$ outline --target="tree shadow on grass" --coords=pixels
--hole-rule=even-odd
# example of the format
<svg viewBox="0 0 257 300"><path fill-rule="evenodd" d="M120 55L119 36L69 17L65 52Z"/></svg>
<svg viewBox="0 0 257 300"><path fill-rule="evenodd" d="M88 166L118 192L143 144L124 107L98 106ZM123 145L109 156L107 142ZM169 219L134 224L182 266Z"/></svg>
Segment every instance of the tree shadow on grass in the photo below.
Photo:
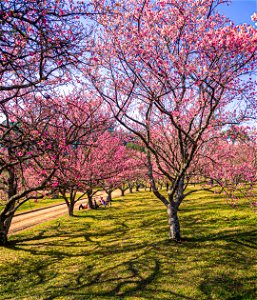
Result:
<svg viewBox="0 0 257 300"><path fill-rule="evenodd" d="M257 292L257 288L255 284L256 280L257 280L257 276L247 278L241 277L235 279L233 275L225 274L215 275L209 274L205 274L205 277L200 286L200 289L203 293L209 299L214 299L214 296L217 297L217 294L221 299L232 300L256 299ZM236 294L232 292L233 290Z"/></svg>
<svg viewBox="0 0 257 300"><path fill-rule="evenodd" d="M82 213L74 221L76 232L70 229L71 223L55 224L45 229L25 235L13 237L9 246L11 251L26 255L30 259L22 258L11 261L0 281L2 292L6 298L27 297L45 299L121 299L125 298L162 299L255 299L256 291L252 284L256 278L246 272L257 262L253 255L256 250L257 234L256 230L244 229L238 231L234 229L218 230L216 225L215 220L205 219L206 214L198 216L192 214L183 218L183 212L189 213L182 209L182 230L186 231L185 237L181 244L173 242L166 238L168 234L168 226L167 221L163 219L164 209L152 206L144 212L132 207L128 204L128 211L102 210ZM233 273L236 268L248 274L235 277ZM198 296L191 297L187 289L191 283L194 295L198 293ZM218 269L225 266L227 271L219 274ZM202 223L196 223L198 218L202 218ZM185 285L181 288L178 284L179 281Z"/></svg>
<svg viewBox="0 0 257 300"><path fill-rule="evenodd" d="M151 240L120 245L125 226L121 226L116 231L106 230L100 233L96 232L83 232L84 242L76 245L75 240L81 237L82 232L49 234L44 230L40 231L33 239L35 247L26 245L27 240L14 240L11 249L30 252L32 258L22 263L13 263L7 276L9 282L17 283L12 288L16 295L26 296L25 289L31 291L30 297L42 285L47 285L41 299L54 299L60 297L71 299L122 299L126 297L144 297L144 299L153 299L156 292L164 296L155 299L197 299L178 291L172 287L164 289L161 284L157 284L167 270L171 275L169 279L171 283L181 275L178 270L185 262L185 257L199 263L204 261L206 266L202 268L202 279L198 286L202 295L201 299L253 299L256 291L250 284L257 278L249 277L235 278L229 274L216 275L209 270L227 262L227 256L221 257L219 261L213 261L209 254L215 242L221 250L233 253L243 247L250 247L255 250L254 242L257 237L256 231L248 231L236 232L232 230L225 233L212 234L208 236L188 237L180 245L167 239ZM100 238L110 237L120 243L112 245L104 243ZM55 237L63 239L60 244L60 249L50 240ZM231 257L232 264L227 264L228 271L232 272L236 264ZM80 252L68 252L64 250L71 247L84 250ZM188 265L188 272L193 272L197 268L197 264ZM205 252L198 258L195 252L204 247ZM76 264L77 268L73 270L72 265L81 259L81 264ZM85 247L89 245L95 247L93 251ZM249 267L249 262L243 261L245 268ZM27 277L27 282L23 279L25 273ZM39 260L38 257L43 255L44 259ZM225 245L218 244L225 241Z"/></svg>

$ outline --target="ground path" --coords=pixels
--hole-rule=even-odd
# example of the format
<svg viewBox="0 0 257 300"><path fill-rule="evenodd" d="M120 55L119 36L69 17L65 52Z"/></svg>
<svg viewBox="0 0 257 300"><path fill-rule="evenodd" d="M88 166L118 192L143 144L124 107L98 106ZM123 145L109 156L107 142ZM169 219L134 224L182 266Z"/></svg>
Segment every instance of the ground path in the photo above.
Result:
<svg viewBox="0 0 257 300"><path fill-rule="evenodd" d="M68 214L68 210L67 206L65 202L62 202L64 203L53 205L55 206L40 208L42 209L37 209L33 211L23 212L18 214L14 216L9 232L9 234L13 234L28 228L44 222L50 220L55 219L63 215ZM114 190L112 194L112 198L119 197L122 193L118 190ZM85 198L84 200L79 201L75 204L74 211L78 210L79 205L86 202ZM107 195L104 191L100 191L94 196L98 197L102 196L102 194L105 198ZM127 189L126 193L130 192Z"/></svg>

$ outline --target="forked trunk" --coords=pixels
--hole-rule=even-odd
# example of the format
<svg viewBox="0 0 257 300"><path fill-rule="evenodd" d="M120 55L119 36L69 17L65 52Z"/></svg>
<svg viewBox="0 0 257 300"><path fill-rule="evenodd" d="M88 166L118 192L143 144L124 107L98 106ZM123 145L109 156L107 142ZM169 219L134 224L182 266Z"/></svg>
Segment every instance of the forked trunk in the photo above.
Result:
<svg viewBox="0 0 257 300"><path fill-rule="evenodd" d="M130 193L133 193L133 185L131 184L129 184L129 189Z"/></svg>
<svg viewBox="0 0 257 300"><path fill-rule="evenodd" d="M94 209L95 208L93 203L93 199L92 195L87 195L88 197L88 206L90 209Z"/></svg>
<svg viewBox="0 0 257 300"><path fill-rule="evenodd" d="M167 209L168 215L168 220L170 235L170 239L177 240L175 241L180 241L181 239L180 230L180 226L178 217L177 212L177 208L171 206L173 205L169 204Z"/></svg>
<svg viewBox="0 0 257 300"><path fill-rule="evenodd" d="M125 194L125 190L120 188L121 194L121 196L124 196Z"/></svg>

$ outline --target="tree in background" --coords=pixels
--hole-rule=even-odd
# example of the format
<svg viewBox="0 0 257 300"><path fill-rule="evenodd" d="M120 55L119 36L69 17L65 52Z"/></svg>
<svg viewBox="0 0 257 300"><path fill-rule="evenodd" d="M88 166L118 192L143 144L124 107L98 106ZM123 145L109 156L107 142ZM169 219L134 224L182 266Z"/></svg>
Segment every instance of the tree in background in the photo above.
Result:
<svg viewBox="0 0 257 300"><path fill-rule="evenodd" d="M61 126L61 131L59 138L65 146L62 152L59 156L58 169L53 178L54 183L58 188L68 207L69 215L73 216L74 207L75 203L81 199L86 195L89 196L89 206L93 209L92 196L99 180L103 179L105 175L103 171L103 162L98 156L102 150L109 151L104 148L113 142L109 138L101 148L100 141L104 140L103 135L106 137L107 129L111 126L112 122L100 100L98 99L92 99L92 95L82 91L80 95L77 91L64 98L58 105L63 114L60 116Z"/></svg>
<svg viewBox="0 0 257 300"><path fill-rule="evenodd" d="M251 128L233 126L231 130L223 132L223 139L220 139L207 145L200 151L199 156L200 164L198 164L199 172L198 174L203 178L208 178L211 186L213 185L219 188L219 192L224 192L227 198L228 203L237 208L240 203L241 198L247 199L250 205L254 207L256 194L253 189L253 187L257 179L257 158L256 135L256 130L252 131Z"/></svg>

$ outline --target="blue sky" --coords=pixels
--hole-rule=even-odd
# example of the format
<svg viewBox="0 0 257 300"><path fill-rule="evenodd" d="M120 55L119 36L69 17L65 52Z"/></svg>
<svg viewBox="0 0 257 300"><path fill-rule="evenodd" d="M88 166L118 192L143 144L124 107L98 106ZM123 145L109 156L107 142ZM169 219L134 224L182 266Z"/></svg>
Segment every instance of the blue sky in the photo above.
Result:
<svg viewBox="0 0 257 300"><path fill-rule="evenodd" d="M249 24L254 25L254 23L251 19L251 15L255 12L257 12L257 0L232 0L232 5L231 3L228 7L226 4L220 6L220 10L236 24L240 24L245 23Z"/></svg>

